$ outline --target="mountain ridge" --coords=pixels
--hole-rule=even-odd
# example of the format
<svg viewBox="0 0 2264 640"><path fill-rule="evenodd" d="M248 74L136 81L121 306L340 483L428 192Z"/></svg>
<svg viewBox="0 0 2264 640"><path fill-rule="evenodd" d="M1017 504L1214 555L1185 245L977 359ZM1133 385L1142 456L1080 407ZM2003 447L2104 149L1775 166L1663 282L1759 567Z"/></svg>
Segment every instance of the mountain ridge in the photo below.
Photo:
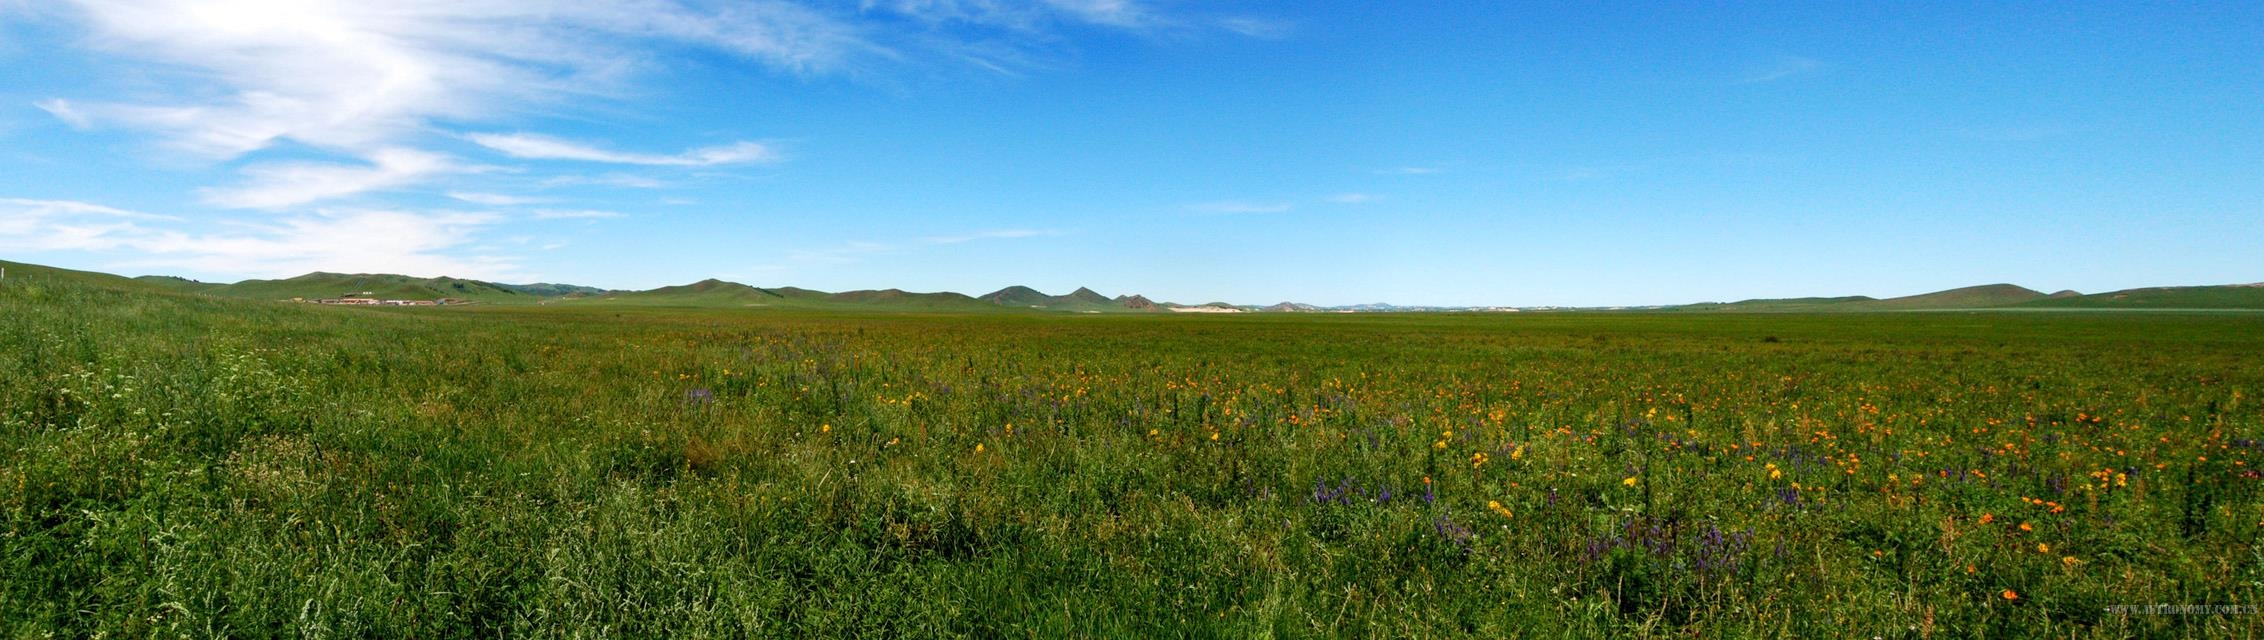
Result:
<svg viewBox="0 0 2264 640"><path fill-rule="evenodd" d="M1741 301L1602 308L1546 307L1402 306L1383 303L1325 306L1286 301L1264 306L1210 302L1199 304L1161 303L1138 293L1110 297L1085 286L1058 296L1017 284L976 297L954 292L912 292L894 288L830 292L787 286L765 288L714 278L644 290L616 290L562 283L511 284L452 277L423 278L394 274L315 272L283 279L249 279L231 283L204 282L162 274L130 277L0 260L13 276L55 277L148 291L230 298L310 301L353 297L407 300L449 300L495 304L543 304L903 310L910 311L991 311L1012 310L1081 313L1259 312L1276 313L1460 311L1643 310L1742 313L1817 313L1982 310L2264 310L2264 283L2145 287L2087 294L2065 289L2049 293L2008 283L1985 284L1889 298L1850 296L1746 299Z"/></svg>

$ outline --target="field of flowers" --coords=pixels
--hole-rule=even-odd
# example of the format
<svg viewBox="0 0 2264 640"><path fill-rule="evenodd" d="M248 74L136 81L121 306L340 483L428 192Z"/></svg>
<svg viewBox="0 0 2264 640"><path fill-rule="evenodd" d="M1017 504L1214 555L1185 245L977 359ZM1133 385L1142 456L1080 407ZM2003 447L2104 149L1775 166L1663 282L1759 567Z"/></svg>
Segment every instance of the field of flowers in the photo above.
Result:
<svg viewBox="0 0 2264 640"><path fill-rule="evenodd" d="M645 309L344 309L178 297L15 278L0 293L0 635L826 637L1217 635L1349 636L2204 637L2264 632L2264 409L2264 314L1921 313L1829 316L1617 314L1139 316L843 314ZM2184 616L2112 606L2230 605Z"/></svg>

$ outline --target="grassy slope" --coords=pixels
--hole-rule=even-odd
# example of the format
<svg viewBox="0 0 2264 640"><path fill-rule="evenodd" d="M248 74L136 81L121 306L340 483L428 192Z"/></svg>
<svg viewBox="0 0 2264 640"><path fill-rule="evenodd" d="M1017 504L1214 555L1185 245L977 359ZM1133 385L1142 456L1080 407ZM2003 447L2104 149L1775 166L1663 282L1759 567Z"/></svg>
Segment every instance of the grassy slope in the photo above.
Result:
<svg viewBox="0 0 2264 640"><path fill-rule="evenodd" d="M218 296L261 300L314 299L335 298L347 293L369 291L372 297L387 299L431 300L445 298L472 300L485 303L528 304L541 300L541 296L508 290L486 282L451 278L423 278L386 274L339 274L319 272L280 280L250 280L204 288L195 292Z"/></svg>
<svg viewBox="0 0 2264 640"><path fill-rule="evenodd" d="M2038 300L2025 303L2022 307L2076 309L2088 308L2105 309L2264 309L2264 286L2242 285L2224 286L2170 287L2136 289L2065 298Z"/></svg>
<svg viewBox="0 0 2264 640"><path fill-rule="evenodd" d="M12 636L185 635L796 637L1221 635L1499 637L1546 629L1569 635L1817 637L1926 624L1939 636L2236 636L2255 631L2253 616L2112 616L2108 603L2258 602L2264 561L2254 530L2264 508L2254 479L2264 386L2264 317L2164 314L1110 316L865 314L597 307L363 309L244 303L160 293L122 278L12 266L0 292L0 490L0 631ZM2128 470L2128 486L2086 489L2099 469Z"/></svg>

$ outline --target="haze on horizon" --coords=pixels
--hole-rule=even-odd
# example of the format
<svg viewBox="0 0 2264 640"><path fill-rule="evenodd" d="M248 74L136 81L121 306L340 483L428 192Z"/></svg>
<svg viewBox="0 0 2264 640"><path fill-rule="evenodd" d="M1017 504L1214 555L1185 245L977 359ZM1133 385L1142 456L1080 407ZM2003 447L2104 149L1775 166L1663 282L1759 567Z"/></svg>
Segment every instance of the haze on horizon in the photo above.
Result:
<svg viewBox="0 0 2264 640"><path fill-rule="evenodd" d="M1116 0L620 1L0 1L0 234L0 258L75 268L229 281L335 270L643 289L715 277L762 286L980 292L1018 284L1057 294L1080 288L1185 302L1604 306L1829 295L1897 296L1995 282L2080 291L2264 281L2264 6L2248 2L2162 7L2093 3L1893 8L1747 3L1724 7L1574 7Z"/></svg>

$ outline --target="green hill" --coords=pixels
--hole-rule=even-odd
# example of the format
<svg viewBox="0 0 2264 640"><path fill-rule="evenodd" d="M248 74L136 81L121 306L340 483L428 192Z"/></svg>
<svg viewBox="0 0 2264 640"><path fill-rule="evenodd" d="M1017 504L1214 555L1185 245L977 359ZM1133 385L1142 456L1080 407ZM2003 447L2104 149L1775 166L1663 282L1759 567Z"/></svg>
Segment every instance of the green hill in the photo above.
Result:
<svg viewBox="0 0 2264 640"><path fill-rule="evenodd" d="M2005 307L2055 299L2046 294L2012 284L1991 284L1885 299L1862 296L1757 299L1728 303L1705 303L1675 308L1686 311L1759 312L1856 312L1969 309Z"/></svg>
<svg viewBox="0 0 2264 640"><path fill-rule="evenodd" d="M1045 307L1053 302L1054 297L1025 286L1015 285L978 297L983 301L1002 306L1015 307Z"/></svg>
<svg viewBox="0 0 2264 640"><path fill-rule="evenodd" d="M2015 285L2002 283L1959 288L1930 293L1864 302L1849 303L1849 306L1863 310L1923 310L1985 308L2009 306L2048 298L2047 294Z"/></svg>
<svg viewBox="0 0 2264 640"><path fill-rule="evenodd" d="M1676 309L1694 311L1769 312L1790 312L1843 310L1849 304L1878 301L1870 296L1845 296L1841 297L1813 297L1766 299L1752 299L1728 303L1704 303L1679 307Z"/></svg>
<svg viewBox="0 0 2264 640"><path fill-rule="evenodd" d="M2018 305L2025 308L2108 309L2264 309L2264 284L2143 288L2068 297L2056 297L2031 301Z"/></svg>
<svg viewBox="0 0 2264 640"><path fill-rule="evenodd" d="M871 307L904 310L995 310L997 306L966 295L953 292L921 293L908 292L893 288L881 290L859 290L833 294L828 300L837 304L860 305Z"/></svg>
<svg viewBox="0 0 2264 640"><path fill-rule="evenodd" d="M209 283L173 276L146 275L132 278L137 281L173 291L185 293L202 293L225 285L221 283Z"/></svg>
<svg viewBox="0 0 2264 640"><path fill-rule="evenodd" d="M1087 288L1081 287L1069 294L1057 296L1049 295L1031 288L1017 285L1008 287L982 296L977 299L996 305L1014 308L1031 308L1055 311L1090 313L1150 312L1160 310L1145 298L1136 296L1113 299Z"/></svg>
<svg viewBox="0 0 2264 640"><path fill-rule="evenodd" d="M446 277L422 278L390 274L345 274L316 272L291 278L275 280L251 280L205 288L195 292L218 296L273 300L305 299L310 300L346 297L365 297L385 299L434 300L445 298L493 303L533 303L544 297L512 290L487 282Z"/></svg>
<svg viewBox="0 0 2264 640"><path fill-rule="evenodd" d="M0 260L0 270L5 270L5 280L0 282L14 281L19 282L48 282L91 285L143 291L174 291L173 285L90 271L82 271Z"/></svg>
<svg viewBox="0 0 2264 640"><path fill-rule="evenodd" d="M576 302L663 306L750 307L795 307L822 306L828 294L795 288L766 289L715 279L708 279L689 284L663 287L642 291L612 292L579 298Z"/></svg>

